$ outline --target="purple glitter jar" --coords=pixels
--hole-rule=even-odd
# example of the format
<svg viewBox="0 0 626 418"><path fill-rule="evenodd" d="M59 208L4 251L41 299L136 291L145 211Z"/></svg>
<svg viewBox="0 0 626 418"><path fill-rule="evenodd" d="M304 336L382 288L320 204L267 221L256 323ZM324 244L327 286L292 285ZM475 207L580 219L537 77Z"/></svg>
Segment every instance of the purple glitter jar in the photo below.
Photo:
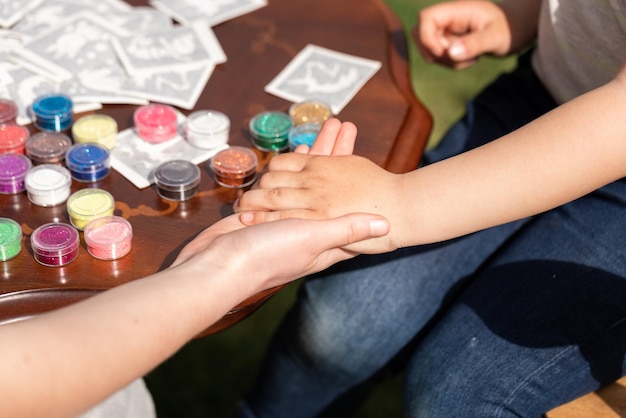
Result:
<svg viewBox="0 0 626 418"><path fill-rule="evenodd" d="M0 157L0 194L16 194L25 190L25 176L32 166L32 164L29 158L20 154L2 154Z"/></svg>
<svg viewBox="0 0 626 418"><path fill-rule="evenodd" d="M50 223L39 226L31 235L31 244L35 260L45 266L58 267L63 266L71 262L78 256L79 240L79 235L77 230L69 224L61 223Z"/></svg>

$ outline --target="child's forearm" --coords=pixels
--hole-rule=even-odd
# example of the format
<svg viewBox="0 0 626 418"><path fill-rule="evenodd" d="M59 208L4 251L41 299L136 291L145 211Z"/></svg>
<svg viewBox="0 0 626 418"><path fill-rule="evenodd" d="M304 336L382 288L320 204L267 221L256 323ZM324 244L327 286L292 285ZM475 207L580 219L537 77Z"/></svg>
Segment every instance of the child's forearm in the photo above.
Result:
<svg viewBox="0 0 626 418"><path fill-rule="evenodd" d="M560 107L515 132L482 147L407 174L405 184L407 196L414 196L416 202L412 210L408 210L403 221L411 227L403 229L402 245L410 245L440 241L539 213L573 200L626 175L626 126L623 122L623 116L626 112L626 86L618 79Z"/></svg>

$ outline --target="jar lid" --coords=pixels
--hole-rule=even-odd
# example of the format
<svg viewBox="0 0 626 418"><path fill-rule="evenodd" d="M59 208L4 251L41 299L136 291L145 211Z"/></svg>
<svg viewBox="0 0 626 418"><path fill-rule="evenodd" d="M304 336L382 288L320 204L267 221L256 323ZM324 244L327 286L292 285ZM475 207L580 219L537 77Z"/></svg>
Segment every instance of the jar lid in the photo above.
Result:
<svg viewBox="0 0 626 418"><path fill-rule="evenodd" d="M26 142L25 149L26 154L32 159L37 162L50 162L62 159L72 144L71 139L65 134L58 132L51 132L47 131L37 133L29 137Z"/></svg>
<svg viewBox="0 0 626 418"><path fill-rule="evenodd" d="M133 234L132 227L129 221L119 216L104 216L106 217L96 218L88 223L84 230L84 235L87 246L98 246L115 244L132 238Z"/></svg>
<svg viewBox="0 0 626 418"><path fill-rule="evenodd" d="M84 116L75 121L72 126L72 133L76 142L98 142L100 139L108 137L117 133L117 123L115 119L108 115L100 114L93 114Z"/></svg>
<svg viewBox="0 0 626 418"><path fill-rule="evenodd" d="M182 160L174 160L172 161L164 162L155 169L154 175L157 186L169 191L180 191L192 189L198 185L200 181L200 170L196 165L188 161Z"/></svg>
<svg viewBox="0 0 626 418"><path fill-rule="evenodd" d="M297 125L292 128L289 133L289 145L291 150L293 150L298 146L304 144L310 147L313 145L321 128L321 125L317 123L306 123Z"/></svg>
<svg viewBox="0 0 626 418"><path fill-rule="evenodd" d="M199 110L188 115L185 126L187 130L198 134L211 135L222 133L230 129L230 121L227 115L221 112L212 110Z"/></svg>
<svg viewBox="0 0 626 418"><path fill-rule="evenodd" d="M133 116L136 133L141 138L149 142L158 143L174 138L178 132L178 116L176 111L172 106L161 104L150 104L138 107L135 111Z"/></svg>
<svg viewBox="0 0 626 418"><path fill-rule="evenodd" d="M292 125L290 117L285 112L271 111L267 111L265 112L261 112L251 119L249 126L251 132L254 137L266 140L275 139L279 141L287 138L288 133Z"/></svg>
<svg viewBox="0 0 626 418"><path fill-rule="evenodd" d="M50 223L39 226L31 235L31 243L33 250L36 254L45 255L53 254L57 256L61 256L66 255L76 250L79 244L79 235L77 230L71 225L63 223Z"/></svg>
<svg viewBox="0 0 626 418"><path fill-rule="evenodd" d="M292 104L289 109L289 114L292 119L294 125L298 125L306 123L315 123L322 124L332 116L332 111L329 105L322 101L318 100L308 100L301 102Z"/></svg>
<svg viewBox="0 0 626 418"><path fill-rule="evenodd" d="M92 216L104 213L113 210L115 203L113 196L108 191L97 188L86 188L74 192L68 199L67 203L68 213L84 217Z"/></svg>
<svg viewBox="0 0 626 418"><path fill-rule="evenodd" d="M255 153L249 148L237 146L233 146L219 152L211 159L210 166L214 173L231 178L244 178L256 171L258 163L258 159Z"/></svg>
<svg viewBox="0 0 626 418"><path fill-rule="evenodd" d="M33 168L26 173L25 181L27 190L37 192L44 192L61 189L70 185L71 183L71 174L66 168L52 164L43 164Z"/></svg>
<svg viewBox="0 0 626 418"><path fill-rule="evenodd" d="M73 145L67 152L66 157L66 163L69 168L74 171L89 172L99 171L103 166L108 167L110 152L105 146L93 143L82 143Z"/></svg>
<svg viewBox="0 0 626 418"><path fill-rule="evenodd" d="M0 123L7 123L14 122L17 117L18 113L18 108L15 102L9 99L0 99Z"/></svg>
<svg viewBox="0 0 626 418"><path fill-rule="evenodd" d="M134 113L135 123L139 122L141 125L145 125L153 127L165 127L177 122L177 118L176 111L171 106L162 104L141 105Z"/></svg>
<svg viewBox="0 0 626 418"><path fill-rule="evenodd" d="M73 102L68 96L61 94L50 94L38 97L32 105L32 109L36 117L47 121L58 120L62 121L72 117Z"/></svg>
<svg viewBox="0 0 626 418"><path fill-rule="evenodd" d="M17 179L22 179L30 168L31 170L32 164L30 159L23 155L19 154L2 154L0 157L0 182L9 180L14 181Z"/></svg>
<svg viewBox="0 0 626 418"><path fill-rule="evenodd" d="M14 220L7 218L0 218L0 261L5 261L17 255L21 249L22 230L19 224Z"/></svg>
<svg viewBox="0 0 626 418"><path fill-rule="evenodd" d="M30 135L30 131L26 127L15 124L9 123L7 124L0 124L0 149L6 149L23 148L25 143L27 139Z"/></svg>

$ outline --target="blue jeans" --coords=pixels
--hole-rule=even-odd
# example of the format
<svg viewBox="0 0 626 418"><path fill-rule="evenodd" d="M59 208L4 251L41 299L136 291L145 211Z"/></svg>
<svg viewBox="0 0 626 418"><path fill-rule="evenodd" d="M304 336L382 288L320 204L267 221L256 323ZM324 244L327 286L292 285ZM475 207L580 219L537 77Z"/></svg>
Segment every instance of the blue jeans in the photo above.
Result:
<svg viewBox="0 0 626 418"><path fill-rule="evenodd" d="M241 417L346 417L371 386L389 374L405 369L405 410L409 417L537 417L554 407L621 377L626 368L626 180L622 180L566 205L535 217L496 227L442 243L403 249L388 254L358 257L308 279L301 287L297 300L273 338L255 384L242 404ZM466 117L452 128L438 149L426 156L429 163L503 135L551 109L555 105L535 77L525 58L514 73L502 76L469 104Z"/></svg>

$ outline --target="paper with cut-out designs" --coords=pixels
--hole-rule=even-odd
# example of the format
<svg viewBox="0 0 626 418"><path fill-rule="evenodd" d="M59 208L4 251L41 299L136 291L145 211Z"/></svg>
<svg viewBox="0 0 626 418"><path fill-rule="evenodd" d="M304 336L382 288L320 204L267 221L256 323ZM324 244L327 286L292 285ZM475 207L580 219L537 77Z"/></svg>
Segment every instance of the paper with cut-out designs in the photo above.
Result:
<svg viewBox="0 0 626 418"><path fill-rule="evenodd" d="M338 114L360 89L380 68L382 64L378 61L350 55L318 46L309 44L294 57L288 64L265 88L267 92L293 102L298 102L315 99L327 103L331 108L334 114Z"/></svg>

